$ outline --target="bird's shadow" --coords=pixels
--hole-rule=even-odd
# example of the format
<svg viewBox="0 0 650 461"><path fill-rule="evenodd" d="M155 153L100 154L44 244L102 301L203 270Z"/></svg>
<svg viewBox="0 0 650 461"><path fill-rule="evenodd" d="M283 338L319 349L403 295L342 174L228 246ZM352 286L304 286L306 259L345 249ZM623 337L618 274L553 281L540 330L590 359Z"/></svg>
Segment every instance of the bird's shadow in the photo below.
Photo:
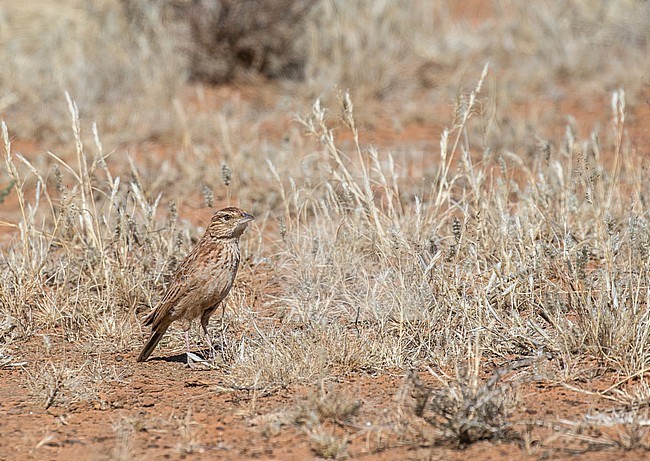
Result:
<svg viewBox="0 0 650 461"><path fill-rule="evenodd" d="M187 362L187 358L186 353L181 353L183 354L178 354L170 356L164 357L153 357L149 360L155 362L160 361L174 363L185 363Z"/></svg>
<svg viewBox="0 0 650 461"><path fill-rule="evenodd" d="M177 354L170 356L161 356L153 357L149 360L154 362L161 361L171 363L180 363L187 364L187 355L184 351L183 353ZM194 354L198 356L207 361L211 360L210 359L210 350L207 348L196 351L190 351ZM219 351L215 351L216 354Z"/></svg>

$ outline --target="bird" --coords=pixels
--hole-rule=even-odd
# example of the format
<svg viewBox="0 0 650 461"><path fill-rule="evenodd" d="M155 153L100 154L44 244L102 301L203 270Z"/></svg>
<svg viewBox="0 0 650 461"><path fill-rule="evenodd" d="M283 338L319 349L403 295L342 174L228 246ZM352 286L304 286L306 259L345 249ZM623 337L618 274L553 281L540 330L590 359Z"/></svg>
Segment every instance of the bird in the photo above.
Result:
<svg viewBox="0 0 650 461"><path fill-rule="evenodd" d="M187 321L188 327L185 332L188 365L192 367L189 340L189 325L195 318L200 318L201 326L210 350L213 351L207 328L210 317L228 294L235 280L240 260L239 239L249 224L255 217L239 208L230 206L215 212L203 235L192 250L180 264L163 296L156 306L143 320L143 325L152 327L151 335L136 360L141 363L147 360L171 324L177 320Z"/></svg>

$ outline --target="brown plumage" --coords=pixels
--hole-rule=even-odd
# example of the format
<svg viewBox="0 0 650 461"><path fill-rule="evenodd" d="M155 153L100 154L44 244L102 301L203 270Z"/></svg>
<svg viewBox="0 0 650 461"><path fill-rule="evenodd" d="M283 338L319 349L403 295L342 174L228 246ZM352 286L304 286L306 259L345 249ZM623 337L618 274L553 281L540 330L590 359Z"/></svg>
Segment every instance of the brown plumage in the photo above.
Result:
<svg viewBox="0 0 650 461"><path fill-rule="evenodd" d="M207 327L209 318L229 292L235 278L240 260L239 239L253 216L236 207L227 207L215 213L203 236L180 265L163 297L156 307L143 321L144 325L152 327L152 333L137 359L138 363L144 361L149 357L172 322L180 319L189 322L200 317L202 329L211 348ZM186 334L189 364L189 341Z"/></svg>

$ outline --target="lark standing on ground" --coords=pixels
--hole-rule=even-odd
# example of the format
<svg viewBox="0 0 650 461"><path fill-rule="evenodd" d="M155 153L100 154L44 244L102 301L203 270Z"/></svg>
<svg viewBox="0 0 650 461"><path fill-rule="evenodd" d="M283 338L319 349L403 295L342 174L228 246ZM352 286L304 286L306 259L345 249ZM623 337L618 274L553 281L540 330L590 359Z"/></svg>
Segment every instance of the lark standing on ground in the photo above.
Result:
<svg viewBox="0 0 650 461"><path fill-rule="evenodd" d="M152 327L152 334L138 357L137 362L145 361L153 351L172 322L181 319L189 323L200 316L202 328L211 351L212 346L207 327L210 317L224 299L230 290L236 275L240 259L239 238L254 217L240 209L235 207L228 207L215 212L205 233L192 251L182 262L164 296L157 306L144 320L143 324ZM191 364L190 356L188 328L185 333L188 364Z"/></svg>

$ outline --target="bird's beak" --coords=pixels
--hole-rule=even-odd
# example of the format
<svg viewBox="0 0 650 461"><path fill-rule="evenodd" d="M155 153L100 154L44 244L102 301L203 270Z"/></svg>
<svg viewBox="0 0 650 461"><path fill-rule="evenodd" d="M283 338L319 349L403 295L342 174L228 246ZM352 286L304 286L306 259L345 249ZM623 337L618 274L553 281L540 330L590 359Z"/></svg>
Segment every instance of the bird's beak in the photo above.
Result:
<svg viewBox="0 0 650 461"><path fill-rule="evenodd" d="M247 213L243 213L240 219L239 220L239 224L244 224L252 221L255 219L253 215Z"/></svg>

